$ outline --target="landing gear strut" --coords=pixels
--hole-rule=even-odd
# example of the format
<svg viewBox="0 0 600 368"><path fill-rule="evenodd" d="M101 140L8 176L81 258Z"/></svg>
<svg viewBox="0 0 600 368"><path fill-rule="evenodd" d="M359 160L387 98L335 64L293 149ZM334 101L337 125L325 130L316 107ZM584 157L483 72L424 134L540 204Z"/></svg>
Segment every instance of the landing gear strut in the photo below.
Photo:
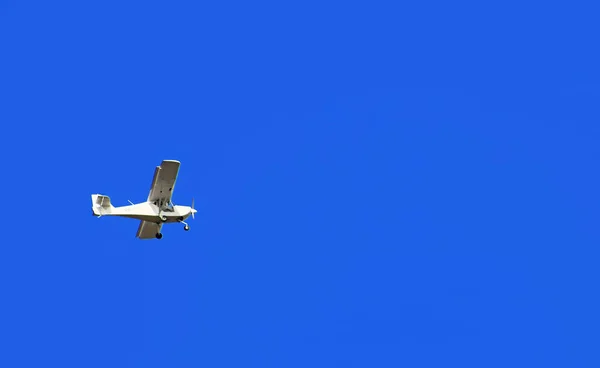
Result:
<svg viewBox="0 0 600 368"><path fill-rule="evenodd" d="M184 229L185 231L189 231L190 228L188 224L182 220L180 220L178 221L184 225Z"/></svg>

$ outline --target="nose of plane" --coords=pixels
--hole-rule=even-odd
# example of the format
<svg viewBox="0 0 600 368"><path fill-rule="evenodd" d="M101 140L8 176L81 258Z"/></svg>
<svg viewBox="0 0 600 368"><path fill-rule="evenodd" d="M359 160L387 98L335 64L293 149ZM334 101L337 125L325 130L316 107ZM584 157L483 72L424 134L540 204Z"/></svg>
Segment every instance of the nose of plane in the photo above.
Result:
<svg viewBox="0 0 600 368"><path fill-rule="evenodd" d="M190 213L193 219L194 219L194 215L197 211L194 208L194 198L192 198L192 200L190 208Z"/></svg>

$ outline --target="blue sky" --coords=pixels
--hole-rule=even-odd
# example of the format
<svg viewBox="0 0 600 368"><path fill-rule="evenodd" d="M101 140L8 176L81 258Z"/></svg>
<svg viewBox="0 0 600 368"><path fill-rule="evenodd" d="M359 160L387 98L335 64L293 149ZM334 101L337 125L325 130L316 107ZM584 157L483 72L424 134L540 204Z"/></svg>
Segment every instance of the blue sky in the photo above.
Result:
<svg viewBox="0 0 600 368"><path fill-rule="evenodd" d="M0 251L0 365L8 367L53 366L74 367L598 367L598 268L599 146L597 9L586 3L376 2L177 2L136 1L74 2L4 1L0 3L0 113L2 133L4 223ZM198 213L188 233L178 225L164 226L162 240L135 240L138 223L132 219L92 218L90 193L108 194L116 206L146 200L155 165L165 158L182 161L173 201L188 206L194 197Z"/></svg>

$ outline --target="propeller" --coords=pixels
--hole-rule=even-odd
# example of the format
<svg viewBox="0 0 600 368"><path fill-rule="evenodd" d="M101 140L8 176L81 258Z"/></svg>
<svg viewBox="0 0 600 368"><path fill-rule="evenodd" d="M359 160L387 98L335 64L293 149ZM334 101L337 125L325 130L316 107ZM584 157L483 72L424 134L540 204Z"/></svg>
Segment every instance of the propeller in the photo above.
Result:
<svg viewBox="0 0 600 368"><path fill-rule="evenodd" d="M194 208L194 198L192 198L191 211L191 215L193 219L195 219L194 215L197 211Z"/></svg>

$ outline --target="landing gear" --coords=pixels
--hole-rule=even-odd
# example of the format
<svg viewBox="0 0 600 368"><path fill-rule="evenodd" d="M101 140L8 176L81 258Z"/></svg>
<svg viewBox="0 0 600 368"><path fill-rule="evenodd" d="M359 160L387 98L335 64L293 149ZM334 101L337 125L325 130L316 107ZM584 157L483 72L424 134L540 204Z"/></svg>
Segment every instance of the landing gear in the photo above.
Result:
<svg viewBox="0 0 600 368"><path fill-rule="evenodd" d="M189 231L190 228L188 224L181 219L182 220L177 220L184 225L184 229L185 231Z"/></svg>
<svg viewBox="0 0 600 368"><path fill-rule="evenodd" d="M168 220L167 216L163 215L160 215L160 219L162 222L166 222Z"/></svg>
<svg viewBox="0 0 600 368"><path fill-rule="evenodd" d="M163 233L157 233L156 236L157 239L161 239L163 235L161 234Z"/></svg>

